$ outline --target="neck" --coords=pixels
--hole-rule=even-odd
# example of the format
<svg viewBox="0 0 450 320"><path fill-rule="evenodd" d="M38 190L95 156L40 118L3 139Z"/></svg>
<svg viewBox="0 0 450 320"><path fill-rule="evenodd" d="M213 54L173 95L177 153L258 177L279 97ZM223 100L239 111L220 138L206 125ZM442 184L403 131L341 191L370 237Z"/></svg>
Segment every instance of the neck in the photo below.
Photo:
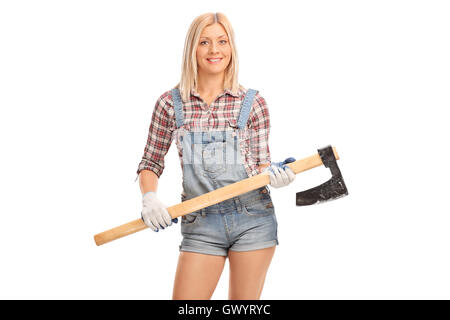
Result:
<svg viewBox="0 0 450 320"><path fill-rule="evenodd" d="M224 78L225 74L224 73L214 74L203 74L199 73L198 76L197 86L197 90L199 93L210 94L214 94L218 92L221 93L224 89Z"/></svg>

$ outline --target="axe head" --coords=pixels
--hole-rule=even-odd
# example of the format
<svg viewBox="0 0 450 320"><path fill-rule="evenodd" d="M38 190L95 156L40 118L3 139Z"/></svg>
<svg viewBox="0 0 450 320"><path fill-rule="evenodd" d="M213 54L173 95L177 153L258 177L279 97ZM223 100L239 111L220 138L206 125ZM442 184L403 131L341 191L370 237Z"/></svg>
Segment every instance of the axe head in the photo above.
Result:
<svg viewBox="0 0 450 320"><path fill-rule="evenodd" d="M328 146L318 150L320 156L325 167L329 168L331 170L332 176L330 180L318 186L305 191L296 193L296 205L301 206L317 204L336 199L348 195L347 189L340 171L338 167L336 158L335 158L333 150L331 146Z"/></svg>

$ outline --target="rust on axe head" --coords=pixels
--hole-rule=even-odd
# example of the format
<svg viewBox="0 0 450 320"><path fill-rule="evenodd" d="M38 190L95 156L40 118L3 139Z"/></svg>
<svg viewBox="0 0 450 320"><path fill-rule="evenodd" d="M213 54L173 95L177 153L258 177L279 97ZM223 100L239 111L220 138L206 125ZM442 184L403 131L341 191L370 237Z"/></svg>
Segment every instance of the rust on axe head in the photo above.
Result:
<svg viewBox="0 0 450 320"><path fill-rule="evenodd" d="M301 206L317 204L336 199L348 195L348 191L344 182L331 146L328 146L318 150L320 156L325 167L329 168L332 174L331 179L324 183L318 186L305 191L296 193L296 205Z"/></svg>

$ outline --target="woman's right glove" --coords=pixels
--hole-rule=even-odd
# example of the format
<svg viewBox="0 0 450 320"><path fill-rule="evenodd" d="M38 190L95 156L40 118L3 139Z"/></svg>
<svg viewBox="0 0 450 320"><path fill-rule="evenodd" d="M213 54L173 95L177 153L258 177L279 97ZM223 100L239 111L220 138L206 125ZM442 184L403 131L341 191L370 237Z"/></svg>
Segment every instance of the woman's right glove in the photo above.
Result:
<svg viewBox="0 0 450 320"><path fill-rule="evenodd" d="M163 229L169 226L174 222L177 223L178 219L177 218L173 219L168 212L166 207L157 197L155 192L148 192L143 195L143 208L141 213L142 219L147 226L154 231L158 232L160 228Z"/></svg>

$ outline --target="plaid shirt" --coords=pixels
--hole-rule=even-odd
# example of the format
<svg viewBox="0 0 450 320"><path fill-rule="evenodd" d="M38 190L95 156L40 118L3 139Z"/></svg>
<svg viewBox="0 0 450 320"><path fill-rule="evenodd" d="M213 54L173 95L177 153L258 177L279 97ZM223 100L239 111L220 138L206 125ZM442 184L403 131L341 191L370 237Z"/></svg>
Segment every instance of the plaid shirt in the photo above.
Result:
<svg viewBox="0 0 450 320"><path fill-rule="evenodd" d="M183 103L184 123L194 127L200 127L204 130L225 130L231 127L237 128L237 122L242 102L247 91L240 88L237 95L226 88L209 107L195 90L191 91L189 101ZM159 178L164 169L164 159L173 139L173 133L176 128L175 114L171 91L167 91L159 97L154 108L150 125L147 141L142 159L138 167L137 173L143 170L152 170ZM249 176L258 174L257 165L270 163L270 153L268 143L270 124L268 109L263 97L258 92L255 97L246 127L240 136L241 144L241 153L245 168ZM182 151L178 150L179 155L182 164Z"/></svg>

